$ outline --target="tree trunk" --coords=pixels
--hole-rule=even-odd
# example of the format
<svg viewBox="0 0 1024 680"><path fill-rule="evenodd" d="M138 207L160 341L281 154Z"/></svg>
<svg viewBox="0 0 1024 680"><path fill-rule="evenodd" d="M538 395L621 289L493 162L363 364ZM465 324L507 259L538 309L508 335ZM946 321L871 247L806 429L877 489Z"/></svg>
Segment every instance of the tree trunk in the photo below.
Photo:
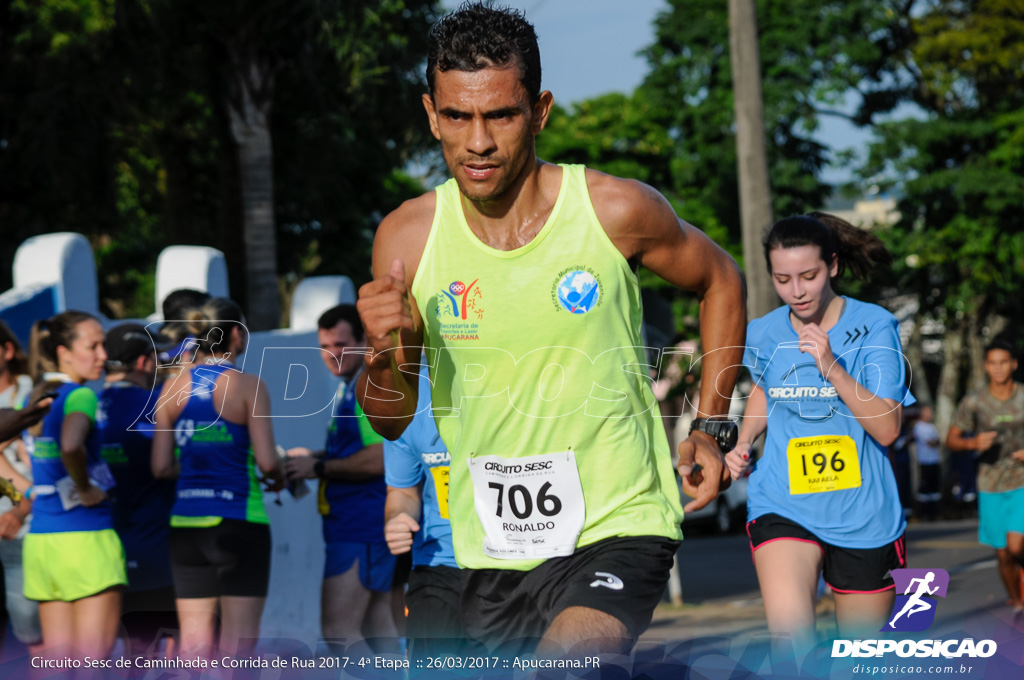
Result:
<svg viewBox="0 0 1024 680"><path fill-rule="evenodd" d="M913 319L913 323L907 347L904 349L911 372L911 392L919 403L933 405L935 402L927 378L921 353L922 337L923 314L918 300L918 310Z"/></svg>
<svg viewBox="0 0 1024 680"><path fill-rule="evenodd" d="M779 302L763 260L762 237L773 221L770 186L765 144L765 132L755 0L729 0L731 57L737 137L737 155L743 246L747 283L747 309L749 319L757 318L771 311Z"/></svg>
<svg viewBox="0 0 1024 680"><path fill-rule="evenodd" d="M978 296L971 308L965 315L967 322L966 340L969 363L969 370L967 386L968 391L976 390L986 385L986 379L983 368L984 358L984 349L986 341L982 334L981 321L983 317L982 309L985 303L985 296Z"/></svg>
<svg viewBox="0 0 1024 680"><path fill-rule="evenodd" d="M941 369L935 407L935 423L943 439L958 405L962 355L964 346L964 336L965 330L963 322L950 316L947 322L944 344L943 364Z"/></svg>
<svg viewBox="0 0 1024 680"><path fill-rule="evenodd" d="M269 122L272 98L273 76L269 69L261 68L254 57L231 51L234 70L231 96L228 103L232 135L237 147L243 220L246 268L248 321L251 330L265 330L279 327L281 319L277 276L273 173L273 153Z"/></svg>

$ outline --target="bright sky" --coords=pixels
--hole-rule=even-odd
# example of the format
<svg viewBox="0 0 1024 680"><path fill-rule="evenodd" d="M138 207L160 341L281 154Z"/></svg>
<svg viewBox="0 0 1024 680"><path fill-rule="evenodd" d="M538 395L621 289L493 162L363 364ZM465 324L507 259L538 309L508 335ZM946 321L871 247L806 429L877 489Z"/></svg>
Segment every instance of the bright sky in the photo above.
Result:
<svg viewBox="0 0 1024 680"><path fill-rule="evenodd" d="M647 61L636 53L653 42L653 22L659 12L668 8L666 0L499 0L497 4L507 5L524 10L529 21L534 24L539 39L542 59L542 87L552 91L557 102L565 106L609 92L629 92L639 85L648 70ZM862 148L869 138L868 133L834 117L822 117L817 137L827 145L837 150L850 147ZM849 177L849 172L839 167L825 173L826 181L840 181ZM445 8L455 8L460 0L443 0Z"/></svg>

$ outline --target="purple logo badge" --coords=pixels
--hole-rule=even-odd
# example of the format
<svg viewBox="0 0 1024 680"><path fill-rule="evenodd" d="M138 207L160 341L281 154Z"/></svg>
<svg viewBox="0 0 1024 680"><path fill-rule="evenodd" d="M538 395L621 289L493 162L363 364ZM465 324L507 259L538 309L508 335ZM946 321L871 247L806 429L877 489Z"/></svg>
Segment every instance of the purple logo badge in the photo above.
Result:
<svg viewBox="0 0 1024 680"><path fill-rule="evenodd" d="M949 581L949 573L941 569L895 569L890 572L895 582L896 598L890 619L881 631L919 632L927 629L934 621L937 602L934 597L946 597Z"/></svg>

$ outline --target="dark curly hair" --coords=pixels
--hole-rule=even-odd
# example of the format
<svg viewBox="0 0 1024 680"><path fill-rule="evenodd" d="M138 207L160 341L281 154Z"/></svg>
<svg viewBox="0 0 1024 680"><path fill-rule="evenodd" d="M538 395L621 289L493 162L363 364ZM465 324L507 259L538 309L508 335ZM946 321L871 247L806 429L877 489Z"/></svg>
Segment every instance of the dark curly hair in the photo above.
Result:
<svg viewBox="0 0 1024 680"><path fill-rule="evenodd" d="M519 10L506 7L490 7L481 2L465 2L453 12L442 17L430 30L426 72L428 91L433 97L436 72L453 70L466 71L477 71L488 67L517 65L520 70L520 79L530 98L531 104L536 103L541 91L541 67L539 47L534 28Z"/></svg>

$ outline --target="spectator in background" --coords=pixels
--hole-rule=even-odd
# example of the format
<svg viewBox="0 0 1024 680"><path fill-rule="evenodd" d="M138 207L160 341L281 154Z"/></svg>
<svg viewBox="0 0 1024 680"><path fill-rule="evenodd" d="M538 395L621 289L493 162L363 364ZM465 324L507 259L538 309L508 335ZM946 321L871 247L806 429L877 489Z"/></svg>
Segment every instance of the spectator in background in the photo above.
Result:
<svg viewBox="0 0 1024 680"><path fill-rule="evenodd" d="M912 473L911 475L912 464L910 450L910 444L913 439L913 430L912 425L917 407L912 407L904 410L902 417L900 433L896 440L889 448L889 457L894 473L901 505L903 509L904 516L908 518L913 514Z"/></svg>
<svg viewBox="0 0 1024 680"><path fill-rule="evenodd" d="M0 560L3 566L6 610L16 639L27 646L31 654L37 654L42 639L37 602L25 598L23 592L22 544L31 524L31 499L24 497L17 503L6 497L0 498ZM6 324L0 321L0 408L20 407L27 399L33 385L29 372L28 360L14 335ZM28 494L32 483L31 464L24 444L19 436L5 443L0 439L0 477L10 482L18 494Z"/></svg>
<svg viewBox="0 0 1024 680"><path fill-rule="evenodd" d="M391 609L391 596L396 560L389 550L384 536L384 511L387 492L384 479L384 456L381 437L373 431L355 397L356 380L363 369L366 340L360 317L354 305L338 305L324 312L318 320L318 340L326 367L340 381L336 392L324 450L314 451L301 446L288 450L287 470L289 479L319 479L319 509L322 516L326 555L321 608L322 634L331 646L343 639L350 645L356 640L373 637L381 646L375 652L398 652L397 632Z"/></svg>
<svg viewBox="0 0 1024 680"><path fill-rule="evenodd" d="M284 487L284 470L274 445L269 396L260 377L239 371L231 361L245 352L249 337L241 309L228 298L215 298L189 313L189 333L198 340L196 361L163 384L157 409L152 462L154 477L178 477L168 542L181 633L181 656L222 653L243 655L251 651L258 639L269 582L271 555L271 533L258 473L262 471L267 491L278 491Z"/></svg>
<svg viewBox="0 0 1024 680"><path fill-rule="evenodd" d="M112 511L107 492L114 483L108 467L101 461L99 435L96 425L97 395L84 384L101 378L107 356L103 345L104 331L98 320L85 312L70 310L34 324L31 340L31 365L39 393L56 392L52 408L28 440L34 478L33 524L23 544L24 596L38 601L45 655L51 658L74 657L106 658L114 645L119 626L122 589L127 583L122 545L113 527Z"/></svg>
<svg viewBox="0 0 1024 680"><path fill-rule="evenodd" d="M985 349L984 369L988 379L986 386L965 396L958 408L947 436L947 447L954 452L978 452L978 489L979 541L995 548L1001 576L1015 611L1024 613L1024 598L1021 591L1020 570L1024 563L1024 388L1012 378L1018 366L1013 347L1008 342L996 340ZM965 436L965 432L975 432L973 436Z"/></svg>
<svg viewBox="0 0 1024 680"><path fill-rule="evenodd" d="M934 413L930 406L925 405L921 409L919 419L915 424L913 430L919 477L917 500L920 505L923 519L934 521L937 517L939 503L941 499L941 459L940 450L941 442L939 432L934 423Z"/></svg>
<svg viewBox="0 0 1024 680"><path fill-rule="evenodd" d="M162 631L169 634L177 625L168 546L169 518L175 499L175 481L153 478L151 460L154 426L145 415L154 399L157 351L172 343L167 336L152 335L140 324L128 323L116 327L107 334L104 344L108 355L106 384L99 397L98 424L101 442L101 456L109 466L117 483L118 491L113 500L114 527L124 544L128 581L122 604L122 621L128 633L129 651L134 655L142 654L156 642Z"/></svg>

